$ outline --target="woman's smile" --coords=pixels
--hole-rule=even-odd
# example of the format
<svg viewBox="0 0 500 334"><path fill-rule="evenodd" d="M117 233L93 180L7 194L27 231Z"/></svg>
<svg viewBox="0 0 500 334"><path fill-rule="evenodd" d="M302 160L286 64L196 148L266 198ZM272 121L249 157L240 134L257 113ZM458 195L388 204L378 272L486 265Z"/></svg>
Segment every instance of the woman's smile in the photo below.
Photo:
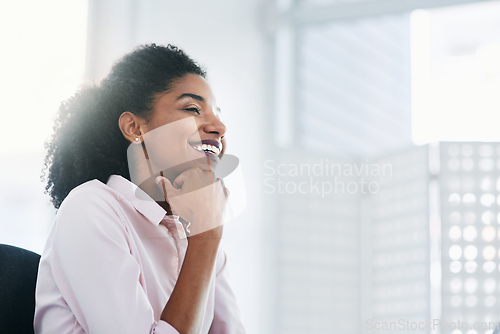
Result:
<svg viewBox="0 0 500 334"><path fill-rule="evenodd" d="M203 152L207 154L211 154L216 156L218 157L221 151L222 144L219 141L210 139L207 139L196 142L192 142L188 144L199 152Z"/></svg>

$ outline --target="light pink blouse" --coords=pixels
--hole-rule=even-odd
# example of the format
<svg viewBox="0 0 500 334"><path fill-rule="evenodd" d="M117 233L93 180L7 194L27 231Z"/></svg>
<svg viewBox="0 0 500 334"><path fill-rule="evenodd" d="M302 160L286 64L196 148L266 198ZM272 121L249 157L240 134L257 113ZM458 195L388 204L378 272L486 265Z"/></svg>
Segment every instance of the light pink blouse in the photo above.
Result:
<svg viewBox="0 0 500 334"><path fill-rule="evenodd" d="M136 191L143 192L132 183L121 176L112 175L106 185L95 179L76 187L66 198L59 209L41 258L36 289L36 304L34 326L36 334L74 334L78 333L107 334L178 334L178 330L159 318L175 286L186 251L188 240L178 216L166 216L165 210L152 200L143 200L136 197ZM219 249L213 274L201 333L226 334L236 334L245 333L233 291L230 287L225 252Z"/></svg>

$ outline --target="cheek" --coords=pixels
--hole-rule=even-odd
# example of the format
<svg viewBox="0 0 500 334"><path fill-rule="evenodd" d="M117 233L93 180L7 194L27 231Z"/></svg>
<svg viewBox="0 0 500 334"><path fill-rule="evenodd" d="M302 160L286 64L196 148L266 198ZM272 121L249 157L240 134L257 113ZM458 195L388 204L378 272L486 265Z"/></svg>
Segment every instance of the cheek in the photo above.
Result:
<svg viewBox="0 0 500 334"><path fill-rule="evenodd" d="M159 171L174 167L193 159L195 151L188 146L188 139L196 140L189 136L197 129L194 117L191 117L166 124L156 128L148 132L143 136L145 145L147 150L153 173L159 173Z"/></svg>

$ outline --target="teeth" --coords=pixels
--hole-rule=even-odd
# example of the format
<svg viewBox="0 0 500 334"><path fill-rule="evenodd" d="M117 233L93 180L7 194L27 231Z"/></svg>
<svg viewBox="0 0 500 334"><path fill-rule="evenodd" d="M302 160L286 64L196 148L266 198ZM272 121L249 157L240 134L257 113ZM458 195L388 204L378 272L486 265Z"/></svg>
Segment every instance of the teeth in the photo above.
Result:
<svg viewBox="0 0 500 334"><path fill-rule="evenodd" d="M208 149L215 153L217 155L219 155L220 151L219 150L216 146L212 145L207 145Z"/></svg>
<svg viewBox="0 0 500 334"><path fill-rule="evenodd" d="M218 156L220 152L220 151L216 146L208 144L203 144L201 145L193 146L196 150L201 151L209 151L213 153Z"/></svg>

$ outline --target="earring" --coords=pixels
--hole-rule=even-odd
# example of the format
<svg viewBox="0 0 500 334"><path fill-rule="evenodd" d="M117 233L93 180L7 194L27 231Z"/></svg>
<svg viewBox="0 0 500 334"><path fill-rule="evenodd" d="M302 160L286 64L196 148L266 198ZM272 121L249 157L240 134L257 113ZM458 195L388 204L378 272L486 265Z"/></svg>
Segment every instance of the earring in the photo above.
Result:
<svg viewBox="0 0 500 334"><path fill-rule="evenodd" d="M139 140L139 137L136 137L135 139L135 143L136 141L138 144Z"/></svg>

